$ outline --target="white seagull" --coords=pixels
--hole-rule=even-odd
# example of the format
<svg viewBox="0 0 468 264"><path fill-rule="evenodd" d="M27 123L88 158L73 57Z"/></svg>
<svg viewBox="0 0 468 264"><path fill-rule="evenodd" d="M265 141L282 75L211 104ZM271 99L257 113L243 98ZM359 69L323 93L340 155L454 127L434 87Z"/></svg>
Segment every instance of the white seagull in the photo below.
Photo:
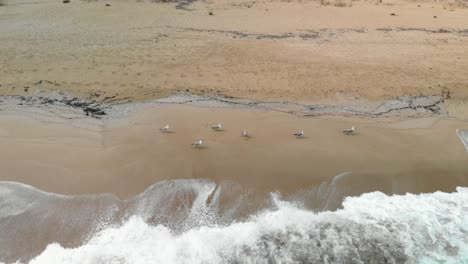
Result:
<svg viewBox="0 0 468 264"><path fill-rule="evenodd" d="M193 147L196 148L202 148L203 146L203 142L204 144L203 140L199 139L201 140L198 140L193 143L192 144Z"/></svg>
<svg viewBox="0 0 468 264"><path fill-rule="evenodd" d="M302 129L301 131L293 134L295 137L300 138L304 137L304 132Z"/></svg>
<svg viewBox="0 0 468 264"><path fill-rule="evenodd" d="M222 124L219 123L216 125L211 126L211 130L212 129L216 131L219 131L223 129L223 128Z"/></svg>
<svg viewBox="0 0 468 264"><path fill-rule="evenodd" d="M351 127L351 128L343 130L343 132L342 130L343 134L347 135L351 135L354 134L355 130L356 130L354 126Z"/></svg>
<svg viewBox="0 0 468 264"><path fill-rule="evenodd" d="M250 138L250 135L249 135L247 130L243 130L241 133L241 137L246 138L246 139Z"/></svg>
<svg viewBox="0 0 468 264"><path fill-rule="evenodd" d="M170 126L168 125L166 125L158 130L162 133L166 133L170 132Z"/></svg>

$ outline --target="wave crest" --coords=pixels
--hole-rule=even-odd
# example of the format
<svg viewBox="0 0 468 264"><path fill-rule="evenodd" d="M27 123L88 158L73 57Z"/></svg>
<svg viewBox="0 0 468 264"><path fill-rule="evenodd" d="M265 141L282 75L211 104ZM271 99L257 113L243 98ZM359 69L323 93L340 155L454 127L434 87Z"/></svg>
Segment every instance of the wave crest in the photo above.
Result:
<svg viewBox="0 0 468 264"><path fill-rule="evenodd" d="M30 262L33 263L208 263L466 263L468 259L468 188L457 188L457 192L451 193L410 194L389 196L379 192L368 193L357 197L347 197L341 210L316 213L296 206L292 203L276 199L276 208L255 214L245 221L225 225L197 226L179 233L174 232L164 225L150 225L141 216L133 216L121 226L108 228L97 233L85 244L76 248L65 248L57 244L50 244L45 251Z"/></svg>

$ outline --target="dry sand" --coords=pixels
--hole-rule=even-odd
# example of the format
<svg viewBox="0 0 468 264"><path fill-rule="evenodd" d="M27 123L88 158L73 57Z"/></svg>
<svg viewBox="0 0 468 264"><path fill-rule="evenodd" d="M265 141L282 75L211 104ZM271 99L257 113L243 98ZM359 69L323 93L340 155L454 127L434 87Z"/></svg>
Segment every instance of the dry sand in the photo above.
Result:
<svg viewBox="0 0 468 264"><path fill-rule="evenodd" d="M277 100L307 102L340 97L379 100L392 98L402 95L439 95L443 93L454 99L465 100L468 96L468 10L434 3L386 1L379 5L368 2L353 2L352 7L321 6L317 1L198 1L188 6L189 10L176 9L174 4L162 4L127 1L113 1L109 8L102 2L73 1L69 4L49 0L28 2L11 1L0 9L0 94L34 94L41 90L64 90L75 95L104 97L113 95L116 99L139 100L164 97L185 90L196 94L232 96L260 100ZM39 80L47 80L54 84L36 86Z"/></svg>
<svg viewBox="0 0 468 264"><path fill-rule="evenodd" d="M177 182L160 182L175 179L209 179L219 184L222 194L217 208L232 213L229 219L238 221L266 207L268 192L280 191L285 199L319 210L333 210L339 207L344 197L378 190L389 194L452 191L458 186L468 186L468 155L455 133L456 128L468 128L468 0L410 1L291 0L232 0L196 1L192 4L143 2L130 0L92 1L71 0L68 5L56 0L0 0L0 181L4 187L2 230L0 253L3 261L27 260L43 251L46 245L56 241L63 246L76 247L102 226L102 220L109 223L145 211L148 223L178 226L187 219L178 209L192 208L196 194L189 188L172 188ZM63 194L114 194L122 198L134 198L123 202L110 195L82 196L75 197L49 195L23 185L3 181L24 183L48 192ZM355 135L345 136L340 131L353 125L359 130ZM190 144L199 138L205 140L206 148L194 149ZM171 124L174 133L162 134L157 128ZM211 131L210 124L224 123L225 131ZM246 128L252 136L248 141L239 135ZM297 139L292 133L305 130L305 138ZM135 197L146 189L151 192Z"/></svg>

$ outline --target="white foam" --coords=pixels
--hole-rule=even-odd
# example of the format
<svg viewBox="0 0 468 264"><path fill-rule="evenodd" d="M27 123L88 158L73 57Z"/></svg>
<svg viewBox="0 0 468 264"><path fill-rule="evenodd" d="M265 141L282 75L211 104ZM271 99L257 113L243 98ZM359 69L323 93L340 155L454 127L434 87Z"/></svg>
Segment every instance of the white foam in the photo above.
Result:
<svg viewBox="0 0 468 264"><path fill-rule="evenodd" d="M458 129L457 128L456 133L462 142L464 146L466 151L468 152L468 131L460 129Z"/></svg>
<svg viewBox="0 0 468 264"><path fill-rule="evenodd" d="M177 235L163 225L153 226L149 225L139 216L132 217L120 227L106 229L96 234L85 244L77 248L64 248L57 244L50 244L43 253L32 260L33 264L74 263L130 263L134 264L155 263L468 263L468 188L459 188L453 193L409 194L398 196L388 196L379 192L370 193L355 197L346 198L343 204L343 209L333 212L316 213L296 207L275 197L275 208L258 214L246 221L225 226L198 226Z"/></svg>

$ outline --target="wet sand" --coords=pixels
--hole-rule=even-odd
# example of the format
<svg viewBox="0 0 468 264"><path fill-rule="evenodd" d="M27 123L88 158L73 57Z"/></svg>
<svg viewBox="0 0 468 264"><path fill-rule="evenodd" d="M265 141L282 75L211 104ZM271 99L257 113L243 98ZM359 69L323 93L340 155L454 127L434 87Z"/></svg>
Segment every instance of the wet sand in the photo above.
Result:
<svg viewBox="0 0 468 264"><path fill-rule="evenodd" d="M69 4L46 0L42 1L8 1L0 10L0 95L40 96L47 99L52 94L63 93L111 104L118 102L139 102L186 92L222 98L234 97L257 101L321 104L356 109L368 103L376 104L405 95L438 97L437 110L427 106L420 107L436 117L398 122L352 118L301 117L267 110L201 108L189 106L160 106L135 112L123 119L106 118L99 120L76 115L57 118L60 109L52 108L31 111L25 106L12 112L1 113L1 144L0 163L3 169L0 179L23 182L47 191L72 194L110 192L125 198L138 193L158 180L180 178L208 178L217 181L234 181L257 189L291 191L329 181L339 173L351 171L356 183L377 181L371 184L358 184L352 189L381 189L389 192L453 190L453 186L466 183L466 157L454 133L455 129L465 126L467 93L467 9L444 1L439 4L405 1L387 1L382 4L354 2L347 7L334 6L339 2L267 1L260 3L237 1L196 1L180 10L173 4L115 1L108 7L102 2L73 1ZM345 138L339 131L354 124L358 125L359 135ZM198 137L208 142L206 150L194 150L189 146ZM174 125L175 133L167 135L158 134L157 129L167 123ZM226 132L214 133L208 125L218 121L226 124ZM252 133L252 140L242 140L239 135L244 127ZM298 140L290 135L300 129L306 130L306 138Z"/></svg>
<svg viewBox="0 0 468 264"><path fill-rule="evenodd" d="M468 128L468 56L468 12L466 1L441 0L437 3L390 0L378 3L342 0L306 1L249 1L239 0L194 1L190 4L116 0L106 2L73 0L67 4L53 0L0 0L0 248L0 262L28 261L54 242L71 249L86 244L102 230L124 224L134 217L149 225L164 225L175 238L187 231L202 239L213 225L218 230L210 243L183 243L180 253L201 260L199 252L190 251L190 244L217 248L219 230L271 210L281 211L270 192L278 191L279 203L292 202L285 209L286 224L271 232L262 231L265 222L259 222L258 240L232 248L241 262L252 252L280 252L278 248L301 249L297 234L305 234L303 246L309 258L317 252L323 262L335 259L337 245L346 260L355 260L358 251L362 261L405 263L406 255L426 253L430 255L456 257L465 233L462 218L466 211L464 189L452 194L432 193L437 191L454 192L457 186L468 186L468 155L455 133L456 128ZM124 232L123 241L135 239L136 244L114 244L114 235L93 253L68 250L62 254L48 253L57 262L85 261L135 263L120 253L129 251L132 256L168 252L155 244L174 245L145 228ZM357 207L342 211L317 213L342 207L343 198L373 191L395 194L431 192L427 195L398 197L372 193L348 199ZM345 136L340 131L353 125L357 127L356 135ZM190 144L201 138L207 143L204 149L194 149ZM291 233L292 243L280 242L285 230ZM211 131L210 124L223 123L225 131ZM163 134L157 130L168 123L174 133ZM314 211L292 215L290 209L296 207ZM239 135L246 128L252 136L248 141ZM291 134L305 130L305 138L298 139ZM311 232L294 228L303 222ZM252 238L249 230L241 229L233 234L245 233ZM249 243L261 247L251 252ZM181 94L187 101L173 101Z"/></svg>
<svg viewBox="0 0 468 264"><path fill-rule="evenodd" d="M259 191L279 191L286 193L316 186L323 182L329 182L340 173L350 173L343 181L341 194L357 194L378 189L389 193L453 191L456 186L466 186L468 182L468 158L463 147L455 133L455 129L466 127L466 122L436 117L404 120L388 120L327 117L299 117L286 113L258 109L148 104L133 110L125 117L108 117L101 120L87 117L64 119L51 114L33 114L4 111L0 114L0 147L4 150L0 154L0 164L3 172L0 176L0 180L22 182L49 192L66 194L112 193L124 198L137 194L156 182L167 179L196 178L209 179L219 183L231 181ZM206 149L193 149L190 144L198 139L206 140ZM353 125L357 127L357 135L345 136L340 131ZM210 125L221 121L225 127L224 131L211 131ZM174 133L164 134L157 130L166 124L170 124ZM240 137L240 132L246 128L252 137L247 140ZM305 137L300 139L291 135L299 130L305 130Z"/></svg>

